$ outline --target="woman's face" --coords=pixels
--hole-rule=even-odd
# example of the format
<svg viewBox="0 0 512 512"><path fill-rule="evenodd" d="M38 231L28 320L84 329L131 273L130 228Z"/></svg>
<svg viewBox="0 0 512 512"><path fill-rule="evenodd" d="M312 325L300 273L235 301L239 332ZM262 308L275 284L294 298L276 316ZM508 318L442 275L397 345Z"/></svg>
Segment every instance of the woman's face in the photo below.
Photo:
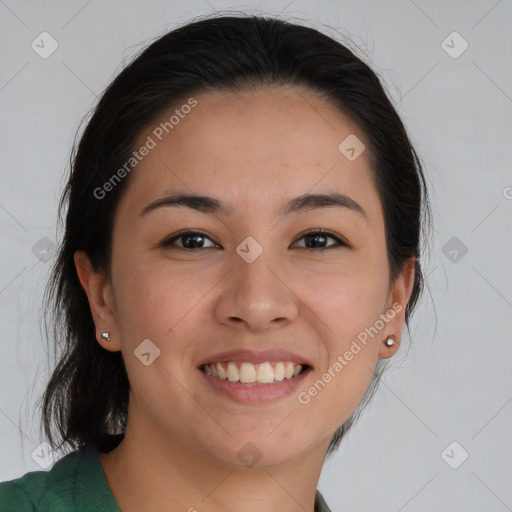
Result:
<svg viewBox="0 0 512 512"><path fill-rule="evenodd" d="M187 102L167 111L140 136L138 147L147 146L119 203L114 221L111 284L105 280L102 294L106 303L93 311L98 332L110 329L113 340L99 342L109 350L121 350L131 385L129 421L145 427L149 439L169 439L190 451L229 464L243 465L245 454L260 458L257 464L278 464L321 448L324 454L333 433L353 412L368 386L378 357L390 357L398 346L386 347L382 341L391 333L400 340L405 306L412 284L412 265L390 289L383 216L360 130L331 105L302 89L283 88L236 94L204 93ZM235 360L235 365L256 360L256 355L224 358L215 354L232 350L266 351L275 348L296 354L262 358L273 363L307 361L312 368L305 374L265 386L223 383L237 395L224 392L199 367L200 363ZM156 201L175 194L210 196L223 205L219 210L198 202L198 209L176 203L146 208ZM287 213L283 210L291 200L309 194L344 194L346 206L311 200L297 203ZM285 394L278 399L267 400L271 387ZM171 239L185 230L200 230L203 235L187 235ZM323 228L330 234L303 235ZM253 393L251 401L244 401L242 391ZM245 366L244 375L252 375L252 366Z"/></svg>

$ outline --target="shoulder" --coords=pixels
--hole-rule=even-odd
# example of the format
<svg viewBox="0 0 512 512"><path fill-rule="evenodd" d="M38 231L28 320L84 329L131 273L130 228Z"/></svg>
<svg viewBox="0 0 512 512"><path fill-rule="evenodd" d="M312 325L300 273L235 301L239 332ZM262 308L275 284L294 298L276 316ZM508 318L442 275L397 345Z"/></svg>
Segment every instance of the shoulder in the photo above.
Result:
<svg viewBox="0 0 512 512"><path fill-rule="evenodd" d="M315 499L315 504L314 508L315 512L331 512L330 508L328 506L319 490L317 488Z"/></svg>
<svg viewBox="0 0 512 512"><path fill-rule="evenodd" d="M92 456L89 450L84 452L73 452L58 460L49 471L38 471L30 472L16 479L0 483L0 508L1 512L63 511L73 510L74 494L77 489L77 476L78 468Z"/></svg>
<svg viewBox="0 0 512 512"><path fill-rule="evenodd" d="M20 477L20 479L0 483L0 509L3 512L29 512L36 510L34 505L25 491Z"/></svg>

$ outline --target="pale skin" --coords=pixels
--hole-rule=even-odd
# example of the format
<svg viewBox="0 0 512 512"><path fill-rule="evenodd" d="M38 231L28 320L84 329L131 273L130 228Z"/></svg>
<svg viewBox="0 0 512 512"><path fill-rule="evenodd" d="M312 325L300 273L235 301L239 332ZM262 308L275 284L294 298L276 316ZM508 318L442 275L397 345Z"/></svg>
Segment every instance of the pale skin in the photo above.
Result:
<svg viewBox="0 0 512 512"><path fill-rule="evenodd" d="M105 350L122 352L131 386L126 437L116 450L101 456L101 463L114 496L122 512L175 510L220 511L314 512L315 491L331 436L353 412L367 388L378 358L390 358L398 349L404 321L405 307L413 286L414 258L409 259L397 281L390 286L382 208L365 152L352 162L339 152L338 144L352 133L365 140L357 126L328 103L303 89L283 88L236 94L208 93L195 95L198 105L138 164L118 205L114 222L111 280L93 270L85 252L75 252L76 270L89 300L98 342ZM296 392L272 403L239 404L211 389L197 375L197 363L210 354L236 348L259 350L278 347L300 354L312 362L313 369L298 392L308 390L361 333L395 304L403 306L378 334L305 406L298 402ZM345 193L364 209L366 216L350 209L330 206L278 216L275 211L289 199L308 193ZM216 197L232 209L230 214L200 212L186 207L161 207L141 217L141 211L152 202L176 191ZM326 250L307 248L303 232L326 228L351 246L337 245L335 239L318 240ZM132 352L145 339L150 339L161 351L159 358L146 367ZM264 250L254 262L248 264L235 250L248 235L254 238ZM161 243L185 228L205 231L207 238L192 241L198 249L182 249L188 239L178 238L171 247ZM261 451L261 458L254 467L245 467L236 454L249 441ZM139 137L142 144L160 121L168 120L176 105ZM391 334L398 343L388 348L382 341ZM111 331L111 341L101 339L101 331Z"/></svg>

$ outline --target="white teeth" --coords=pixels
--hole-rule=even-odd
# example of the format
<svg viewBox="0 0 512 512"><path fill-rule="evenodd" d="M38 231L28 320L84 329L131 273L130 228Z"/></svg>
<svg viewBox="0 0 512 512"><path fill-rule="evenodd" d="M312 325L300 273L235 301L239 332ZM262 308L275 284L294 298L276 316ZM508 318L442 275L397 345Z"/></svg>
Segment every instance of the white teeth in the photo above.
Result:
<svg viewBox="0 0 512 512"><path fill-rule="evenodd" d="M289 362L286 365L286 367L285 378L288 379L292 378L294 370L294 366L293 363Z"/></svg>
<svg viewBox="0 0 512 512"><path fill-rule="evenodd" d="M273 368L271 362L265 362L258 365L254 365L248 362L242 362L239 368L235 362L228 362L226 370L219 361L216 363L202 365L204 372L208 375L232 382L255 383L266 384L292 378L298 376L303 368L303 365L295 365L291 362L277 362Z"/></svg>
<svg viewBox="0 0 512 512"><path fill-rule="evenodd" d="M229 364L228 362L227 374L228 381L235 382L239 380L239 372L235 364L230 362Z"/></svg>
<svg viewBox="0 0 512 512"><path fill-rule="evenodd" d="M278 362L275 367L273 372L274 374L273 376L275 381L280 381L284 379L285 375L285 370L284 365L282 362Z"/></svg>
<svg viewBox="0 0 512 512"><path fill-rule="evenodd" d="M239 380L243 383L252 383L256 381L256 371L255 367L251 364L246 363L242 363L240 368L239 375Z"/></svg>
<svg viewBox="0 0 512 512"><path fill-rule="evenodd" d="M273 371L272 367L269 362L266 362L259 365L257 373L257 381L261 383L268 383L273 382L274 378Z"/></svg>
<svg viewBox="0 0 512 512"><path fill-rule="evenodd" d="M226 371L223 368L221 364L222 363L218 363L217 362L216 367L218 373L218 377L223 380L227 379L227 375Z"/></svg>

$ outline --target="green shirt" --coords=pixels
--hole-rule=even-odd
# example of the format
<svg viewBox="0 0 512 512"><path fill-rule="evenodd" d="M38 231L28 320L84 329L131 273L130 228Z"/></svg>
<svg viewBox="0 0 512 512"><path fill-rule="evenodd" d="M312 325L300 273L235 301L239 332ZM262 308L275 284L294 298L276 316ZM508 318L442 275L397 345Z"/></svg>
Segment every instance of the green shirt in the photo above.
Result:
<svg viewBox="0 0 512 512"><path fill-rule="evenodd" d="M6 482L0 483L0 512L121 512L110 489L99 458L99 452L96 446L91 445L82 452L77 451L70 453L57 461L49 471L38 471L30 472L17 479ZM315 501L315 512L331 512L319 491L317 489Z"/></svg>

